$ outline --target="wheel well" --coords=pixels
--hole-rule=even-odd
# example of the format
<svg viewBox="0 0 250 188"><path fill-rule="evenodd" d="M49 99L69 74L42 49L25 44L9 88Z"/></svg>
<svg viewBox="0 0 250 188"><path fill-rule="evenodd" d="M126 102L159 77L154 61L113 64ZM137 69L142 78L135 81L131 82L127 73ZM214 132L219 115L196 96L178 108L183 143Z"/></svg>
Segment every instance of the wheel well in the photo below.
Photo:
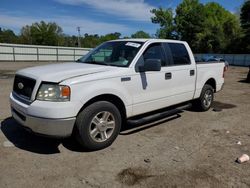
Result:
<svg viewBox="0 0 250 188"><path fill-rule="evenodd" d="M107 101L113 104L117 107L121 114L122 120L125 120L127 116L126 115L126 110L125 106L123 102L120 98L115 95L111 94L102 94L104 95L100 95L95 97L91 99L86 103L84 105L81 109L82 110L91 104L95 103L93 102L102 101Z"/></svg>
<svg viewBox="0 0 250 188"><path fill-rule="evenodd" d="M216 91L216 83L215 79L211 78L204 84L206 84L212 86L214 90L215 93Z"/></svg>

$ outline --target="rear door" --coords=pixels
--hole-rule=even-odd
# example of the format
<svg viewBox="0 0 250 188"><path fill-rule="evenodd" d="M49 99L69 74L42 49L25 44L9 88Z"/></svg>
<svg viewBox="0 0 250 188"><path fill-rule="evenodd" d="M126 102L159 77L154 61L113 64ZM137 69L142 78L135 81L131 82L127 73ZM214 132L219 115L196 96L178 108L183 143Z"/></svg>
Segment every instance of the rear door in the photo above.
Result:
<svg viewBox="0 0 250 188"><path fill-rule="evenodd" d="M169 59L170 64L166 67L167 71L171 73L172 77L172 84L170 90L171 90L170 103L174 103L175 104L187 101L193 99L194 91L195 91L196 73L196 65L192 62L188 51L187 48L184 43L172 42L167 42L169 43L164 43L164 48Z"/></svg>

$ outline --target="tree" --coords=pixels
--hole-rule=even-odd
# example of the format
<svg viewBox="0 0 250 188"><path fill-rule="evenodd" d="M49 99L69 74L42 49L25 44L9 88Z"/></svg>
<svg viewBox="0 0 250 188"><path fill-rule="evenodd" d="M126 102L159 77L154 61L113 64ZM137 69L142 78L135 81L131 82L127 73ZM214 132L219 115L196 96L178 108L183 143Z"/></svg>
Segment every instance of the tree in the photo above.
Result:
<svg viewBox="0 0 250 188"><path fill-rule="evenodd" d="M31 27L27 25L21 28L20 43L25 44L32 44L31 28Z"/></svg>
<svg viewBox="0 0 250 188"><path fill-rule="evenodd" d="M180 39L188 42L192 49L193 49L197 50L199 45L198 38L198 37L204 30L204 21L205 19L204 8L203 4L200 3L199 0L183 0L183 2L177 6L176 11L176 15L174 19L176 26L176 32L177 32Z"/></svg>
<svg viewBox="0 0 250 188"><path fill-rule="evenodd" d="M205 53L209 52L212 53L222 53L228 52L233 53L239 51L239 39L241 32L240 25L237 16L226 10L222 6L217 3L208 3L204 5L199 2L199 0L183 0L177 7L175 16L171 13L171 9L164 9L160 8L151 10L156 15L152 18L152 22L160 24L161 28L158 32L157 30L158 35L164 38L176 38L182 40L187 41L193 50L194 52Z"/></svg>
<svg viewBox="0 0 250 188"><path fill-rule="evenodd" d="M22 28L21 31L21 39L22 39L24 43L28 44L47 45L53 45L51 46L60 45L62 42L59 40L62 39L62 28L56 24L57 23L51 22L47 23L43 21L39 22L41 23L34 23L30 26L27 25Z"/></svg>
<svg viewBox="0 0 250 188"><path fill-rule="evenodd" d="M101 36L100 36L97 34L89 35L87 32L81 40L81 42L82 46L86 47L91 48L95 47L101 43L104 42L111 40L119 39L121 37L121 33L117 32L113 33L111 33Z"/></svg>
<svg viewBox="0 0 250 188"><path fill-rule="evenodd" d="M82 43L84 47L93 48L97 46L99 43L100 45L100 39L99 35L95 34L94 35L90 35L86 33L84 36L84 37L81 42L81 45Z"/></svg>
<svg viewBox="0 0 250 188"><path fill-rule="evenodd" d="M247 1L246 0L241 9L240 19L241 21L241 25L243 29L250 29L250 0Z"/></svg>
<svg viewBox="0 0 250 188"><path fill-rule="evenodd" d="M225 48L221 51L224 53L242 53L241 46L241 40L240 40L242 37L242 30L240 26L240 22L238 16L235 14L230 13L232 12L226 11L225 14L226 14L225 17L223 24L224 36L225 44Z"/></svg>
<svg viewBox="0 0 250 188"><path fill-rule="evenodd" d="M62 46L72 47L76 47L78 46L77 41L78 41L78 37L74 35L70 36L70 35L63 34L61 37L60 42Z"/></svg>
<svg viewBox="0 0 250 188"><path fill-rule="evenodd" d="M119 39L121 35L121 33L117 32L113 33L110 33L103 36L100 36L100 42L106 42L106 41Z"/></svg>
<svg viewBox="0 0 250 188"><path fill-rule="evenodd" d="M220 53L231 52L237 51L237 42L239 38L241 32L240 29L239 20L238 22L237 16L226 10L220 5L218 3L210 2L212 3L207 3L204 7L204 11L206 19L204 21L203 26L203 30L202 32L198 34L197 41L199 45L198 44L198 48L202 52Z"/></svg>
<svg viewBox="0 0 250 188"><path fill-rule="evenodd" d="M0 42L3 43L16 43L18 39L18 38L12 30L8 29L7 30L3 29L3 31L0 27Z"/></svg>
<svg viewBox="0 0 250 188"><path fill-rule="evenodd" d="M160 29L157 31L156 36L159 38L172 39L176 38L175 28L173 20L174 14L172 8L164 9L160 7L159 9L152 9L151 11L154 15L151 19L152 23L156 24L160 24Z"/></svg>
<svg viewBox="0 0 250 188"><path fill-rule="evenodd" d="M130 38L150 38L150 34L147 33L141 30L142 31L138 31L130 36L132 37Z"/></svg>
<svg viewBox="0 0 250 188"><path fill-rule="evenodd" d="M242 39L243 52L248 53L250 53L250 0L246 0L241 9L240 19L242 30L243 28L243 35L244 35Z"/></svg>

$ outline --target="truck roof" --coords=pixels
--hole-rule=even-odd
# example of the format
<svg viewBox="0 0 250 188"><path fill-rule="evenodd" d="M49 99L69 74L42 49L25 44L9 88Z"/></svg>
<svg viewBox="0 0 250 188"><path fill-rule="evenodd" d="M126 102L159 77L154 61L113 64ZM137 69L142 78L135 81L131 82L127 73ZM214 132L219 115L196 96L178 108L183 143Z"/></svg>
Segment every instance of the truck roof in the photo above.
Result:
<svg viewBox="0 0 250 188"><path fill-rule="evenodd" d="M142 42L149 42L147 41L152 42L168 42L187 43L184 41L176 40L166 39L162 39L146 38L142 38L144 39L138 38L129 38L127 39L123 39L111 40L114 41L127 41Z"/></svg>

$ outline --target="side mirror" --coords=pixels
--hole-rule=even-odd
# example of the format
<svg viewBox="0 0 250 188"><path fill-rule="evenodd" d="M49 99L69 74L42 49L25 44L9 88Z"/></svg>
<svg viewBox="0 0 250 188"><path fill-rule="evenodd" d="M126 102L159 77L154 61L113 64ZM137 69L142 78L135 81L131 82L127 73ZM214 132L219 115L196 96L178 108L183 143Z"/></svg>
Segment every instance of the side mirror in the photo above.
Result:
<svg viewBox="0 0 250 188"><path fill-rule="evenodd" d="M147 59L146 61L145 59L144 66L140 66L139 69L140 72L153 71L160 71L161 69L161 60L159 59Z"/></svg>

